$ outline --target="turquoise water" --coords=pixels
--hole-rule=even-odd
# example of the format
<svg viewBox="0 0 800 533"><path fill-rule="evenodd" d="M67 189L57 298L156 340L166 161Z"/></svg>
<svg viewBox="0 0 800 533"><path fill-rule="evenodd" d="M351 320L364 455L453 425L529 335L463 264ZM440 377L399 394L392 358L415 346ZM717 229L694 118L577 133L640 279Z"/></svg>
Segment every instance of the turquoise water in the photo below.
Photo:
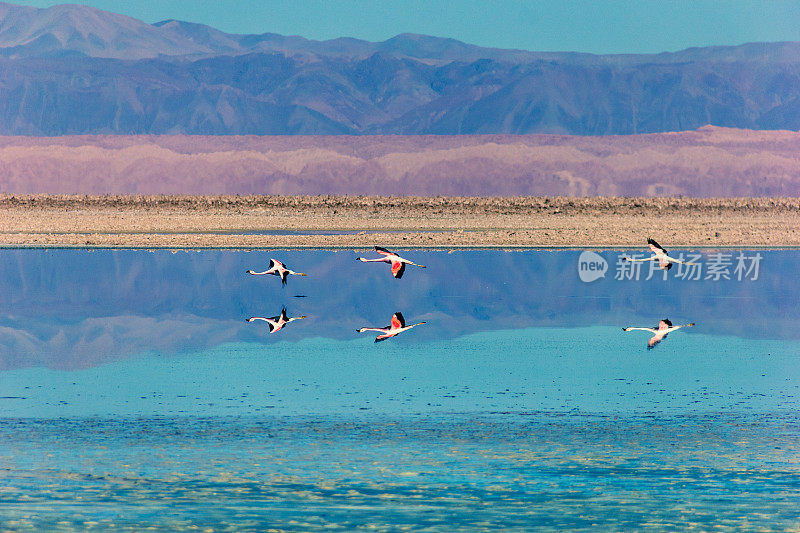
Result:
<svg viewBox="0 0 800 533"><path fill-rule="evenodd" d="M800 528L800 410L800 317L796 251L744 251L763 255L757 277L690 280L678 278L613 279L619 251L600 252L612 271L587 284L578 278L578 251L404 251L428 269L408 269L402 281L391 278L387 266L354 262L364 251L168 251L0 250L0 530L192 530L435 530L783 530ZM384 326L394 311L426 324L376 345L373 333L355 333L362 326ZM663 318L696 326L674 332L653 350L646 350L648 332L622 332L622 326L651 326ZM276 278L250 277L243 270L266 265L269 255L310 276L291 278L285 289ZM284 306L290 316L308 315L274 334L246 317L277 315ZM699 251L707 264L716 251Z"/></svg>
<svg viewBox="0 0 800 533"><path fill-rule="evenodd" d="M606 413L768 411L795 410L800 399L800 341L750 340L694 334L667 339L656 351L646 352L642 347L647 336L634 338L608 326L583 328L539 328L482 332L448 340L374 345L371 337L348 341L316 338L270 344L232 343L172 357L147 355L71 372L30 367L0 373L4 407L6 415L25 417L215 416L222 415L250 416L262 413L274 415L342 415L369 411L390 415L460 412L566 410Z"/></svg>
<svg viewBox="0 0 800 533"><path fill-rule="evenodd" d="M193 527L248 531L341 529L469 531L524 530L643 530L786 530L796 528L800 470L798 463L798 419L794 416L753 417L748 415L602 416L533 413L483 414L412 417L222 417L204 418L12 420L3 424L2 484L0 499L4 529L130 529L189 530Z"/></svg>

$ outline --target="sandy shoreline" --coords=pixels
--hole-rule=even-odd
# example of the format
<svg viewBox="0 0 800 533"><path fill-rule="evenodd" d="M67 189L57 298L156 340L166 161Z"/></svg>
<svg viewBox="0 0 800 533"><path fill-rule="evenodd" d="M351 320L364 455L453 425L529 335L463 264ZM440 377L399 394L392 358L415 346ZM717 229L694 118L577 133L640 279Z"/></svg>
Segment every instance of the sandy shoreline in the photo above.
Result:
<svg viewBox="0 0 800 533"><path fill-rule="evenodd" d="M711 199L683 198L605 198L527 197L505 198L297 196L112 196L0 195L0 247L60 247L207 248L368 247L374 244L398 247L585 247L640 246L649 235L669 246L742 246L789 247L800 246L800 198Z"/></svg>

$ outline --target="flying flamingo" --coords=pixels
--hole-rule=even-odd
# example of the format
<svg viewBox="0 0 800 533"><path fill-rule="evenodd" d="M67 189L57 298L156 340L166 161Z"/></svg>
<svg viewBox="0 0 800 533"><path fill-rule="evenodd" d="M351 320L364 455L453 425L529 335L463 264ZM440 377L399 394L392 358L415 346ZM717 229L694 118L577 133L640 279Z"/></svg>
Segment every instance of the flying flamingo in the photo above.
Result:
<svg viewBox="0 0 800 533"><path fill-rule="evenodd" d="M279 316L269 317L251 317L246 319L247 322L252 322L258 320L267 322L269 329L269 333L274 333L280 330L289 323L296 320L305 319L307 316L292 317L288 317L286 313L286 309L284 308Z"/></svg>
<svg viewBox="0 0 800 533"><path fill-rule="evenodd" d="M667 251L651 238L648 238L647 241L650 249L655 255L648 258L630 258L625 256L623 260L632 261L658 261L660 269L668 270L672 267L672 263L679 263L689 265L693 265L696 263L685 262L668 256Z"/></svg>
<svg viewBox="0 0 800 533"><path fill-rule="evenodd" d="M392 252L384 248L375 245L375 250L384 257L373 259L366 259L362 257L355 258L358 260L364 262L383 262L391 264L391 273L395 278L400 279L403 275L406 263L423 268L427 268L423 265L420 265L403 258Z"/></svg>
<svg viewBox="0 0 800 533"><path fill-rule="evenodd" d="M406 326L402 313L397 312L392 315L390 325L383 328L378 328L364 327L357 330L357 332L372 331L382 332L382 334L377 336L374 342L379 342L397 335L412 328L427 323L425 322L420 322L412 325Z"/></svg>
<svg viewBox="0 0 800 533"><path fill-rule="evenodd" d="M664 319L659 322L658 326L654 328L636 327L631 327L623 328L623 331L640 330L652 332L653 336L648 341L648 349L651 349L664 339L670 333L684 327L691 327L695 325L695 323L691 323L675 326L674 327L669 319Z"/></svg>
<svg viewBox="0 0 800 533"><path fill-rule="evenodd" d="M293 275L306 276L306 274L293 271L289 269L281 262L270 258L270 262L268 270L261 272L250 270L245 271L249 274L254 275L275 275L280 277L283 285L286 285L288 275Z"/></svg>

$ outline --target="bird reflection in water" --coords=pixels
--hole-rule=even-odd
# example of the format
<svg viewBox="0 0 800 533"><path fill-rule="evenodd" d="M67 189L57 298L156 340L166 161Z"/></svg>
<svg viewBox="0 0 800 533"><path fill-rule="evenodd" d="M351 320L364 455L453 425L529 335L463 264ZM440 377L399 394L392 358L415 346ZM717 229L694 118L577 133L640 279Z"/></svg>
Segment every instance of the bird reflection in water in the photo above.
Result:
<svg viewBox="0 0 800 533"><path fill-rule="evenodd" d="M693 327L696 323L691 323L673 326L670 320L665 318L659 322L658 326L652 328L642 327L629 327L623 328L624 332L635 330L647 331L653 333L653 335L648 341L648 349L652 349L672 332L685 327Z"/></svg>
<svg viewBox="0 0 800 533"><path fill-rule="evenodd" d="M402 313L396 311L391 318L390 325L382 328L368 327L363 327L358 329L357 332L372 331L382 332L376 337L374 342L379 342L395 336L403 332L411 329L415 327L426 323L425 321L406 326Z"/></svg>
<svg viewBox="0 0 800 533"><path fill-rule="evenodd" d="M270 317L259 317L255 316L246 319L247 322L262 321L267 322L269 329L269 333L274 333L281 330L288 324L293 321L307 318L306 316L292 317L288 317L285 307L278 316Z"/></svg>

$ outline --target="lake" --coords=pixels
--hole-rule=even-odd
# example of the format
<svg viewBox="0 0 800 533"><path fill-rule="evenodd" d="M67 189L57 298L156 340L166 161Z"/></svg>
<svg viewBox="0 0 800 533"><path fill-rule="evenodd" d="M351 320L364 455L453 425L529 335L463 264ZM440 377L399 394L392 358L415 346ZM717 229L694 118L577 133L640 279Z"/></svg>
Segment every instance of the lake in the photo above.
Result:
<svg viewBox="0 0 800 533"><path fill-rule="evenodd" d="M427 268L408 266L402 279L393 279L386 264L364 264L354 258L379 256L366 250L154 250L3 249L0 260L0 529L181 529L310 531L319 529L436 530L792 529L800 526L796 505L800 498L800 317L799 250L672 249L694 265L677 265L668 272L621 258L647 256L642 250L402 250L400 254ZM360 327L386 327L395 311L420 326L376 344L376 332L356 332ZM246 275L247 269L266 270L270 256L309 276L291 276L284 288L276 277ZM648 350L649 331L621 331L626 326L652 327L665 318L682 327ZM279 316L283 308L289 317L306 316L271 334L265 321L246 322L246 318Z"/></svg>

